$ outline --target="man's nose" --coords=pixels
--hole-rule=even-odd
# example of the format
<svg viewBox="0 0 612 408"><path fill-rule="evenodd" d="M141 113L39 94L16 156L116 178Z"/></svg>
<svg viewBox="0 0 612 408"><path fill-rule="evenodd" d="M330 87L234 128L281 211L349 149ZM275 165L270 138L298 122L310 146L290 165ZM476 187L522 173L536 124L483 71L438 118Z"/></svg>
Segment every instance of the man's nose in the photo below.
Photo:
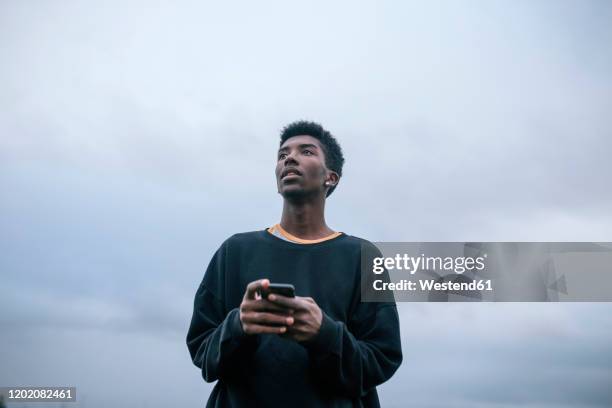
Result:
<svg viewBox="0 0 612 408"><path fill-rule="evenodd" d="M297 163L297 161L295 157L295 153L291 152L287 153L287 156L284 161L285 166L286 166L290 163Z"/></svg>

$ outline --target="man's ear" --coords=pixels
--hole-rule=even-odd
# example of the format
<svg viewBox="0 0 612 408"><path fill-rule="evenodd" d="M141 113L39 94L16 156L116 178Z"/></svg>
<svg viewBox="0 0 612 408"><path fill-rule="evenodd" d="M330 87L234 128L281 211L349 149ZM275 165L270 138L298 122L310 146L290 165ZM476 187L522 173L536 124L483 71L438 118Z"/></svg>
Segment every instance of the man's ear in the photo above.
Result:
<svg viewBox="0 0 612 408"><path fill-rule="evenodd" d="M340 178L336 172L330 171L326 178L325 185L331 187L336 186L338 183Z"/></svg>

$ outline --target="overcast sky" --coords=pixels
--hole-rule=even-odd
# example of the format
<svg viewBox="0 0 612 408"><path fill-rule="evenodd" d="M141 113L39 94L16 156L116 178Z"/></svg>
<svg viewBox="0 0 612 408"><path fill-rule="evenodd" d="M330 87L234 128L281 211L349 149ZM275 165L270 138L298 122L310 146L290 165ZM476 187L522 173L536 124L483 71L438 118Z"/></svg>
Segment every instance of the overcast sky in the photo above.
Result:
<svg viewBox="0 0 612 408"><path fill-rule="evenodd" d="M346 159L343 179L327 204L327 221L332 228L375 241L612 241L612 191L610 187L612 139L612 3L579 1L284 2L150 2L2 1L0 12L0 385L77 385L79 407L129 407L204 406L210 389L191 362L184 341L192 310L193 296L214 250L233 233L265 228L279 221L281 205L273 176L280 128L296 119L318 120L340 140ZM592 407L612 405L612 306L608 304L456 304L400 304L404 362L394 378L379 389L383 406L456 407Z"/></svg>

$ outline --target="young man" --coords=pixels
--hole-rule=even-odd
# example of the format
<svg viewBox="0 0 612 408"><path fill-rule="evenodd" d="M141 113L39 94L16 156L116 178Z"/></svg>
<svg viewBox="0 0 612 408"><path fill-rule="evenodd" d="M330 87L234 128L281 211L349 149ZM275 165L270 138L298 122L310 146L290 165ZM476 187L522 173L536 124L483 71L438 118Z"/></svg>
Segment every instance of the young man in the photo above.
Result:
<svg viewBox="0 0 612 408"><path fill-rule="evenodd" d="M332 135L316 123L301 121L290 124L282 132L276 167L277 187L284 200L281 222L268 229L234 235L225 241L213 256L195 298L193 315L187 338L187 344L193 361L207 382L217 381L208 401L207 407L379 407L376 387L391 377L402 361L398 316L394 301L373 303L361 302L361 256L363 247L373 248L369 242L331 229L325 222L324 211L326 198L334 191L341 177L344 158L340 147ZM294 298L273 294L264 299L260 294L271 283L293 283L296 293Z"/></svg>

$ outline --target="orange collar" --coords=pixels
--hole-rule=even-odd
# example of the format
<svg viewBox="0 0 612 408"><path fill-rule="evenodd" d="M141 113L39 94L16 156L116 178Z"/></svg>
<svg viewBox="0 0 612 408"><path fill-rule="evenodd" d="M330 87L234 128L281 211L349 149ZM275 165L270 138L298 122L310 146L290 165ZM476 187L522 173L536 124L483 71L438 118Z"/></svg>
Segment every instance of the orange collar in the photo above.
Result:
<svg viewBox="0 0 612 408"><path fill-rule="evenodd" d="M277 232L288 240L292 242L303 244L312 244L321 242L335 238L341 234L341 232L335 232L326 237L320 238L321 239L308 240L297 237L289 233L282 228L279 223L274 225L266 230L273 235L275 231Z"/></svg>

